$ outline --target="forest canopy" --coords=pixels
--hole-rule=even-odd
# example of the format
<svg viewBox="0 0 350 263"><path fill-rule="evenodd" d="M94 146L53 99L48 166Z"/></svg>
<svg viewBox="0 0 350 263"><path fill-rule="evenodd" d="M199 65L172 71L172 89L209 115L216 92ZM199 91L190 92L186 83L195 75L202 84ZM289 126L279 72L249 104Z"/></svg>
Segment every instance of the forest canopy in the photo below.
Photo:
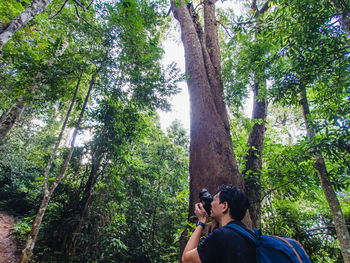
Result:
<svg viewBox="0 0 350 263"><path fill-rule="evenodd" d="M291 236L301 243L313 262L350 262L349 242L350 218L350 102L350 4L345 1L288 0L240 1L240 9L234 8L234 2L199 1L129 0L112 1L96 0L36 0L32 1L2 0L0 5L0 208L18 219L12 233L22 253L20 262L146 262L179 262L184 243L194 228L193 204L198 201L198 189L207 188L212 192L222 183L231 183L244 189L251 203L247 223L267 234ZM177 119L166 130L162 130L157 110L171 111L171 98L180 92L179 84L187 80L191 107L191 128L188 132ZM173 39L184 44L186 68L181 70L175 63L164 65L164 42ZM244 105L248 97L252 97L253 113L248 118L244 112Z"/></svg>

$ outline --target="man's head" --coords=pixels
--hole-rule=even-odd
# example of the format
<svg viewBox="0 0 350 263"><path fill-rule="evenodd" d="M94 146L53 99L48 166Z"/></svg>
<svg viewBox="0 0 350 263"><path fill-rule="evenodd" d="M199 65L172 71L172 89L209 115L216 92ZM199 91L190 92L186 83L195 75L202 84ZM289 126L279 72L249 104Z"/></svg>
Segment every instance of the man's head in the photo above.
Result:
<svg viewBox="0 0 350 263"><path fill-rule="evenodd" d="M233 186L224 185L219 188L217 193L214 198L212 205L212 212L218 216L220 214L219 210L223 207L219 207L217 203L225 205L227 203L229 213L231 218L237 221L241 221L245 215L247 210L249 207L249 202L245 194L239 189Z"/></svg>

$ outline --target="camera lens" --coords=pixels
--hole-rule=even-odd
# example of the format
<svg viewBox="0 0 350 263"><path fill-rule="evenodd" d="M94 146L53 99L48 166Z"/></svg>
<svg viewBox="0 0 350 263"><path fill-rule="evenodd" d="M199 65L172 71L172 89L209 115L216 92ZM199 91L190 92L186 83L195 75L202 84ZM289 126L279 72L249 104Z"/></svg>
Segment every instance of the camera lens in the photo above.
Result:
<svg viewBox="0 0 350 263"><path fill-rule="evenodd" d="M210 216L211 204L212 200L213 202L213 196L206 190L208 189L202 189L199 194L200 201L203 203L203 206L208 215L209 216Z"/></svg>

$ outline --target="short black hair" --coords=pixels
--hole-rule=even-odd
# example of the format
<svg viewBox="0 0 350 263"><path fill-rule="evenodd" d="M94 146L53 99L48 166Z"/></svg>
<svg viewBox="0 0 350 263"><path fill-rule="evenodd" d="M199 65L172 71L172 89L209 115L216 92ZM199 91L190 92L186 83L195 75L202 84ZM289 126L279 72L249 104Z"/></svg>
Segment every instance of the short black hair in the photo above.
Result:
<svg viewBox="0 0 350 263"><path fill-rule="evenodd" d="M247 197L244 192L237 188L233 186L229 185L223 185L218 189L220 203L227 202L230 209L230 215L234 220L241 221L244 217L248 208L250 207L249 201Z"/></svg>

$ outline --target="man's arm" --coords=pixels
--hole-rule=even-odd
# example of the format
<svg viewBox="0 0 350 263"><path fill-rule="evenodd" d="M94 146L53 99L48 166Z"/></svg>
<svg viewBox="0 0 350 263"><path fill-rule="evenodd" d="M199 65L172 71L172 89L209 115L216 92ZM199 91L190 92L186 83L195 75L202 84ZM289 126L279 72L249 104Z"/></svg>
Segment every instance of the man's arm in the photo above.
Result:
<svg viewBox="0 0 350 263"><path fill-rule="evenodd" d="M201 263L201 261L198 253L197 248L201 234L202 230L202 226L198 225L189 240L184 250L182 257L182 262L185 263Z"/></svg>
<svg viewBox="0 0 350 263"><path fill-rule="evenodd" d="M198 225L189 240L184 250L182 257L182 262L185 263L202 263L199 256L197 249L197 248L201 234L203 227L200 225ZM205 224L207 219L207 215L201 203L199 203L195 205L195 213L197 216L199 221Z"/></svg>

